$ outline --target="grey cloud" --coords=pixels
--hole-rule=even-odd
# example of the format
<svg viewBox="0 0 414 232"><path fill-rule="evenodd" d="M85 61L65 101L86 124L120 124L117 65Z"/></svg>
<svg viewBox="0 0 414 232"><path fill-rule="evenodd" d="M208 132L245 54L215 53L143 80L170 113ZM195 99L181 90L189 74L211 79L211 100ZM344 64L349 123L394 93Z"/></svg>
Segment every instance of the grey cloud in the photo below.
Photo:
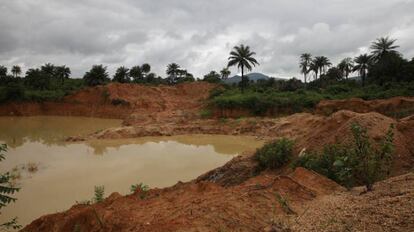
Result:
<svg viewBox="0 0 414 232"><path fill-rule="evenodd" d="M414 46L412 42L414 35L414 0L315 0L311 1L261 0L254 1L234 0L157 0L122 0L118 1L104 0L63 0L59 1L47 0L14 0L0 2L0 64L10 66L18 63L27 68L49 62L60 64L66 64L71 67L75 76L79 77L95 63L104 63L112 73L118 65L130 66L148 62L158 74L164 75L166 65L171 62L176 62L197 76L201 76L211 70L217 70L226 65L228 53L233 46L242 43L248 44L256 53L261 65L255 69L275 76L289 77L294 76L301 77L298 73L298 56L304 52L310 52L315 55L327 55L334 63L346 56L353 56L366 49L371 41L380 36L389 35L396 38L401 46L400 51L408 58L414 56ZM232 68L233 73L238 71Z"/></svg>

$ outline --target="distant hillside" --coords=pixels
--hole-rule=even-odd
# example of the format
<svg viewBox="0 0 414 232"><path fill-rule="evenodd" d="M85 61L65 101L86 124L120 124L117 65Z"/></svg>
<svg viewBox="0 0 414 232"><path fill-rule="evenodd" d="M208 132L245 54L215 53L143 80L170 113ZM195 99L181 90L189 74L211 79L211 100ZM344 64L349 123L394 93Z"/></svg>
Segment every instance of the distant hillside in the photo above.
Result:
<svg viewBox="0 0 414 232"><path fill-rule="evenodd" d="M272 77L270 77L261 73L250 73L245 76L248 76L249 80L252 80L256 82L256 81L261 79L266 80L267 80ZM223 81L228 84L239 83L241 80L241 76L237 75L234 76L229 78L225 80ZM274 79L278 79L280 78L276 78Z"/></svg>

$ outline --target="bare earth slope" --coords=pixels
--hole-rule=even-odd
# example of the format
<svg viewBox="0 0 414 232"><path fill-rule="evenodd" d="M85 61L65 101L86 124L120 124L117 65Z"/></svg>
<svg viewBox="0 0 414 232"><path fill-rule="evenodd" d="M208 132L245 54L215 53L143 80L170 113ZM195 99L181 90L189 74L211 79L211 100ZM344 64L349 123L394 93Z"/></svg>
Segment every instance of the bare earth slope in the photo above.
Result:
<svg viewBox="0 0 414 232"><path fill-rule="evenodd" d="M151 119L155 119L166 116L171 117L180 116L193 117L198 114L199 110L203 104L203 100L207 98L211 89L217 85L206 83L194 82L196 83L187 83L174 86L149 86L133 84L126 84L112 83L105 86L99 86L86 88L66 97L61 101L55 102L20 102L8 103L0 105L0 115L5 116L13 115L18 116L49 115L76 116L82 116L112 118L119 118L121 119L130 118L132 123L135 119L140 122Z"/></svg>

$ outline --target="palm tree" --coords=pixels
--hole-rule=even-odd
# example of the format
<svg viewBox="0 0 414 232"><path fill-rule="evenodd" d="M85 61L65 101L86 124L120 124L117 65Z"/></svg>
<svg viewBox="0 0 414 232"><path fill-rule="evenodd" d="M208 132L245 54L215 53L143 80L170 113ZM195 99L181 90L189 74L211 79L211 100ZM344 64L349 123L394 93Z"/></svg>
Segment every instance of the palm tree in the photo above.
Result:
<svg viewBox="0 0 414 232"><path fill-rule="evenodd" d="M179 73L180 67L179 65L175 63L172 63L167 66L166 74L169 76L170 82L170 83L174 83L176 80L177 76Z"/></svg>
<svg viewBox="0 0 414 232"><path fill-rule="evenodd" d="M394 44L396 41L396 39L391 39L388 37L382 37L380 38L379 38L371 44L370 49L372 50L371 55L374 60L377 61L384 57L385 55L390 54L399 54L395 49L399 47L398 45L394 45Z"/></svg>
<svg viewBox="0 0 414 232"><path fill-rule="evenodd" d="M56 74L61 81L62 84L66 78L67 80L70 76L71 72L70 68L65 66L65 65L61 66L57 66L55 70Z"/></svg>
<svg viewBox="0 0 414 232"><path fill-rule="evenodd" d="M362 81L362 86L366 85L365 84L365 81L368 69L371 64L372 58L367 54L362 54L355 58L354 60L356 64L353 69L353 71L358 71Z"/></svg>
<svg viewBox="0 0 414 232"><path fill-rule="evenodd" d="M45 65L41 66L41 71L50 77L53 77L55 73L55 67L54 65L50 63L46 63Z"/></svg>
<svg viewBox="0 0 414 232"><path fill-rule="evenodd" d="M8 75L7 74L7 67L6 67L2 65L0 65L0 77Z"/></svg>
<svg viewBox="0 0 414 232"><path fill-rule="evenodd" d="M248 77L247 80L245 80L244 72L244 68L247 68L248 71L252 70L252 65L254 66L259 65L259 64L255 58L252 57L257 53L250 51L250 47L249 46L245 46L242 44L239 46L235 46L231 52L230 51L230 56L228 59L229 61L227 67L236 66L236 64L239 69L241 69L241 89L243 93L244 89L244 88L246 81L248 81Z"/></svg>
<svg viewBox="0 0 414 232"><path fill-rule="evenodd" d="M132 77L135 82L140 82L138 81L143 80L143 74L141 66L137 65L138 66L134 66L130 69L129 74Z"/></svg>
<svg viewBox="0 0 414 232"><path fill-rule="evenodd" d="M309 66L309 71L313 71L314 73L314 79L315 81L318 77L319 67L315 60L316 59L312 60Z"/></svg>
<svg viewBox="0 0 414 232"><path fill-rule="evenodd" d="M220 70L221 78L225 80L226 79L230 76L231 72L226 66L225 69L224 67L221 71Z"/></svg>
<svg viewBox="0 0 414 232"><path fill-rule="evenodd" d="M83 78L87 86L94 86L103 84L109 80L109 76L107 72L107 68L102 65L93 65L93 66L90 71L86 72Z"/></svg>
<svg viewBox="0 0 414 232"><path fill-rule="evenodd" d="M310 69L309 70L312 59L311 58L311 54L307 53L305 53L300 56L300 66L301 72L304 76L304 81L306 85L307 81L307 74L309 73Z"/></svg>
<svg viewBox="0 0 414 232"><path fill-rule="evenodd" d="M327 57L323 56L318 56L314 58L314 61L317 66L318 66L320 75L324 74L326 72L326 68L330 66L331 64L331 63Z"/></svg>
<svg viewBox="0 0 414 232"><path fill-rule="evenodd" d="M346 58L345 58L338 64L338 68L342 74L347 80L349 75L353 70L354 63L352 59L353 58L348 57Z"/></svg>
<svg viewBox="0 0 414 232"><path fill-rule="evenodd" d="M125 83L129 82L129 69L123 66L122 66L117 69L113 79L113 81L121 83Z"/></svg>
<svg viewBox="0 0 414 232"><path fill-rule="evenodd" d="M17 65L16 65L12 67L11 71L15 78L16 77L17 79L18 75L20 75L22 71L21 72L21 67Z"/></svg>

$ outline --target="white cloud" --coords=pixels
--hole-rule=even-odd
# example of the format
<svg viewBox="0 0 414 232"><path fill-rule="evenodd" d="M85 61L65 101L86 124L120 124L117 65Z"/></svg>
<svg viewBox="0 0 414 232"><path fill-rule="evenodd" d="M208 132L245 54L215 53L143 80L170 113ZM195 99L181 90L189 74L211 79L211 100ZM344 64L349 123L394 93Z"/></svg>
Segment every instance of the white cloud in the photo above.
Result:
<svg viewBox="0 0 414 232"><path fill-rule="evenodd" d="M117 1L99 0L14 0L12 1L0 1L0 64L7 65L21 64L25 69L48 62L70 66L75 76L80 77L94 64L103 63L113 73L116 67L123 65L130 66L148 62L158 74L164 75L166 64L175 61L199 77L211 70L218 70L226 65L228 53L234 45L241 43L248 44L257 54L257 58L261 65L254 70L277 76L289 77L293 76L300 77L298 73L298 56L304 52L330 57L334 63L344 57L356 55L367 50L371 41L378 37L389 35L397 39L402 53L408 58L414 56L414 27L414 0L318 0L310 1L290 0L261 0L255 1L233 0L157 0L121 0ZM232 68L233 73L238 71Z"/></svg>

